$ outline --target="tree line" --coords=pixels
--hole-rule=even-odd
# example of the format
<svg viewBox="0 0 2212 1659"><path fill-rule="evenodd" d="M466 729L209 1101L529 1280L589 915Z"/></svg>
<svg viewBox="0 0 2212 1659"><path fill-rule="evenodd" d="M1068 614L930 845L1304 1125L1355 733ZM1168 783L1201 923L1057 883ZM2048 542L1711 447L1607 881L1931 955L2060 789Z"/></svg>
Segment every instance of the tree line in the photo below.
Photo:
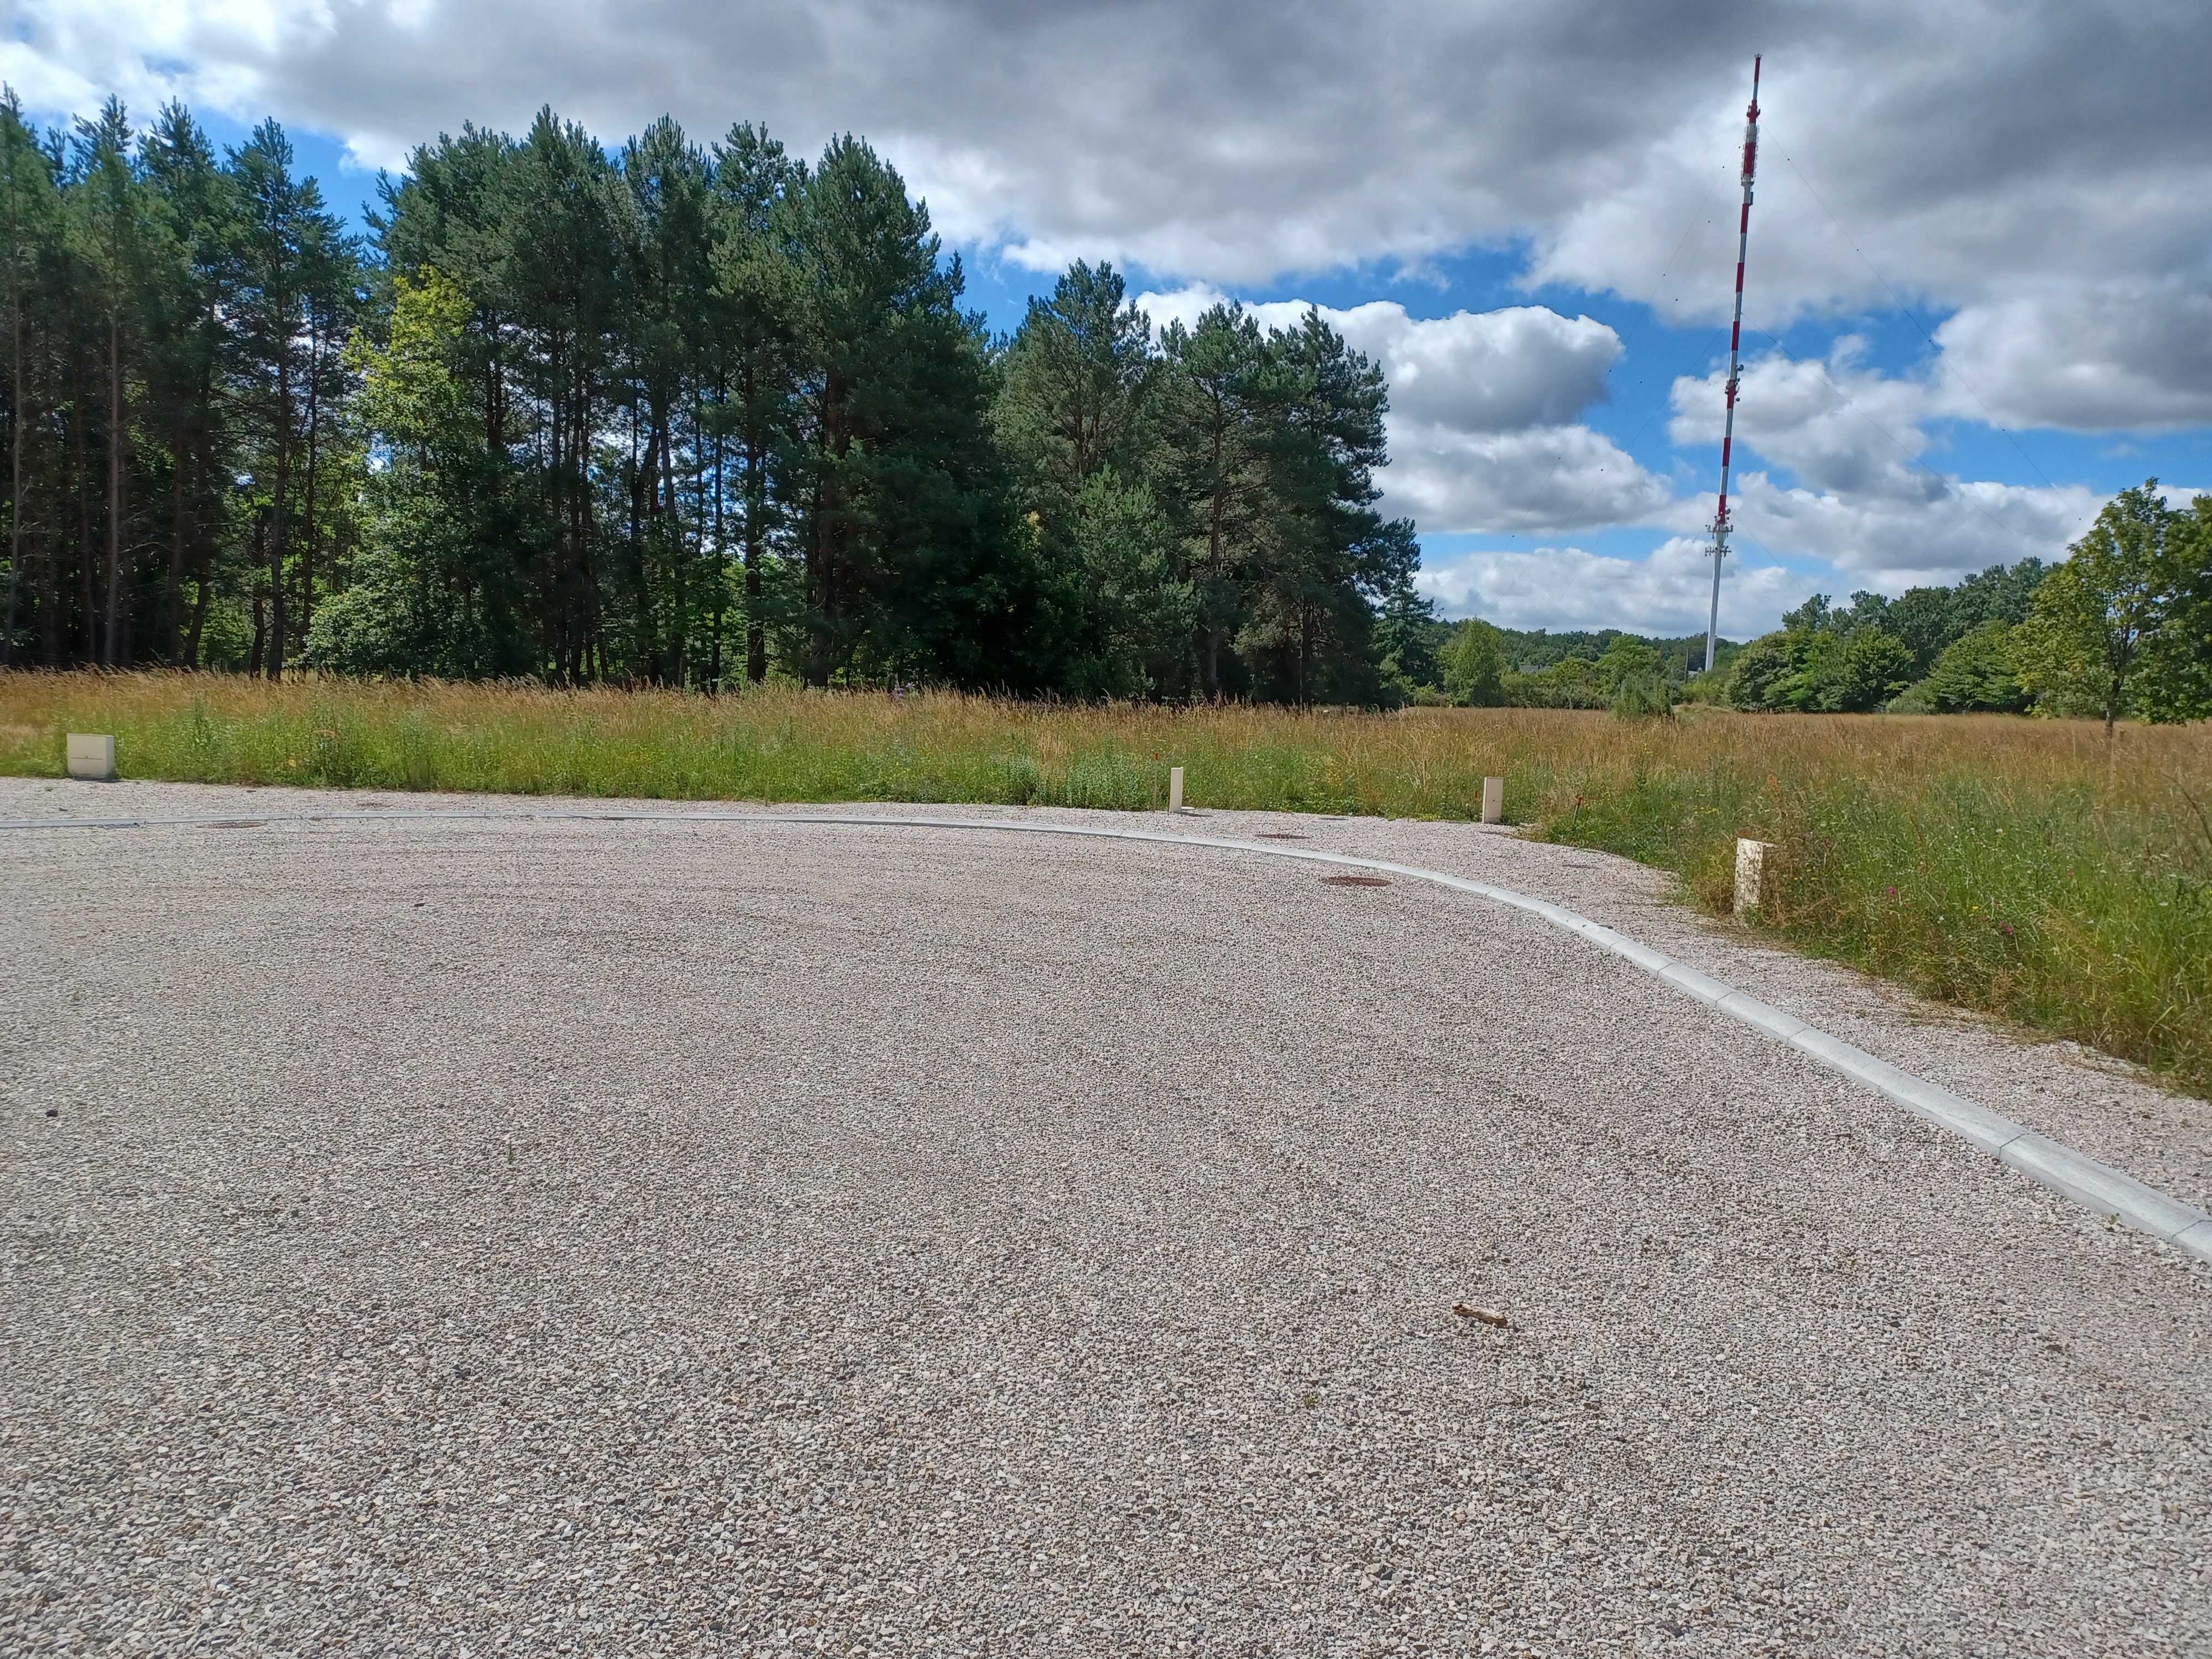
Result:
<svg viewBox="0 0 2212 1659"><path fill-rule="evenodd" d="M2212 497L2198 496L2185 508L2173 507L2152 481L2118 494L2063 562L2050 567L2033 558L1988 569L1951 589L1917 587L1894 599L1861 592L1840 609L1819 595L1786 617L1784 629L1751 642L1735 657L1723 695L1734 707L1765 710L2032 713L2101 719L2110 730L2124 715L2160 723L2212 718Z"/></svg>
<svg viewBox="0 0 2212 1659"><path fill-rule="evenodd" d="M1413 591L1414 527L1375 511L1388 392L1381 372L1313 314L1272 331L1233 304L1156 331L1110 267L1074 264L1006 339L963 307L963 274L894 169L860 139L841 137L809 163L750 124L702 146L665 118L616 150L545 110L520 137L469 126L415 150L357 238L329 210L273 121L221 154L181 104L137 132L118 102L64 134L33 131L11 93L0 101L0 258L4 258L9 544L0 662L179 666L723 687L779 675L816 685L928 683L1063 696L1394 701L1393 643L1430 613Z"/></svg>
<svg viewBox="0 0 2212 1659"><path fill-rule="evenodd" d="M1616 629L1553 634L1504 629L1476 618L1457 623L1385 616L1389 672L1407 671L1412 700L1462 705L1606 708L1632 714L1665 712L1680 700L1707 701L1756 712L2036 713L2050 716L2179 721L2212 718L2212 495L2176 508L2152 481L2119 493L2060 564L2031 557L1989 568L1950 586L1917 586L1893 599L1862 590L1841 605L1818 593L1784 617L1783 628L1745 643L1720 641L1714 672L1703 672L1704 635L1656 640Z"/></svg>

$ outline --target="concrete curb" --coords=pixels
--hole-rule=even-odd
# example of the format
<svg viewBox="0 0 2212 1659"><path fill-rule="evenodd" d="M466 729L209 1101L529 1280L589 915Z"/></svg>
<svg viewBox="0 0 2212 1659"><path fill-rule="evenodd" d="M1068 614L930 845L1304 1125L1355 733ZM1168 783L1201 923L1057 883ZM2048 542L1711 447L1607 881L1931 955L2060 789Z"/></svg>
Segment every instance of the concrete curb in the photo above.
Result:
<svg viewBox="0 0 2212 1659"><path fill-rule="evenodd" d="M1516 891L1429 869L1330 852L1148 830L1003 820L840 813L395 808L281 813L243 819L239 814L0 821L0 831L213 826L251 827L301 823L447 819L775 823L993 831L1138 841L1256 854L1384 872L1472 894L1533 914L1625 959L1692 998L1844 1074L2092 1212L2129 1225L2212 1263L2212 1217L1951 1091L1909 1073L1578 913Z"/></svg>

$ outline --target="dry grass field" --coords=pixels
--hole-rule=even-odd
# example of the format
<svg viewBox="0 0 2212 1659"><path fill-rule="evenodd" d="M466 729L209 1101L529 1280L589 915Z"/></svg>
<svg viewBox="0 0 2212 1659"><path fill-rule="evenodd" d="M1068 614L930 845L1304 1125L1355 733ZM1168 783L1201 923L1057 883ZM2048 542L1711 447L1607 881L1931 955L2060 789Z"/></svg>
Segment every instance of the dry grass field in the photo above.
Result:
<svg viewBox="0 0 2212 1659"><path fill-rule="evenodd" d="M177 781L678 799L1027 804L1146 810L1164 805L1168 768L1184 765L1191 805L1448 818L1474 817L1484 775L1505 777L1507 817L1539 836L1615 852L1680 874L1697 903L1724 908L1739 834L1778 844L1779 890L1760 924L1805 950L1850 962L1929 994L2148 1063L2187 1090L2212 1094L2212 729L2125 727L2109 744L2098 725L1991 717L1748 716L1708 709L1638 723L1571 711L1412 709L1388 714L1272 708L1039 705L936 692L897 698L775 689L720 699L677 692L301 681L279 685L204 675L0 673L0 772L59 775L66 731L113 732L125 776Z"/></svg>

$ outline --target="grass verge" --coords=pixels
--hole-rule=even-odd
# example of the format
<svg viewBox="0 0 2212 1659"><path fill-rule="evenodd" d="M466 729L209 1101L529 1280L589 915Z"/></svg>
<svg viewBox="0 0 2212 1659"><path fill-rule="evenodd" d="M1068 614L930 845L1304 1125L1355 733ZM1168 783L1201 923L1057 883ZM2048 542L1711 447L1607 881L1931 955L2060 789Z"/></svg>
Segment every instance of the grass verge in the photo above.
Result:
<svg viewBox="0 0 2212 1659"><path fill-rule="evenodd" d="M1703 908L1726 910L1739 834L1778 845L1778 888L1760 924L1806 951L1853 963L1940 1000L1996 1014L2147 1064L2194 1093L2212 1094L2212 728L2126 728L2109 745L2096 725L1984 717L1747 716L1700 709L1673 721L1626 722L1575 711L1414 709L1386 715L1284 709L1048 706L934 693L899 699L775 690L720 699L674 692L301 681L278 685L204 675L18 673L0 673L0 773L59 776L67 731L113 732L125 775L174 781L647 798L1012 804L1146 810L1164 805L1169 767L1184 765L1193 805L1446 818L1476 817L1484 775L1504 776L1508 816L1542 838L1608 850L1677 873Z"/></svg>

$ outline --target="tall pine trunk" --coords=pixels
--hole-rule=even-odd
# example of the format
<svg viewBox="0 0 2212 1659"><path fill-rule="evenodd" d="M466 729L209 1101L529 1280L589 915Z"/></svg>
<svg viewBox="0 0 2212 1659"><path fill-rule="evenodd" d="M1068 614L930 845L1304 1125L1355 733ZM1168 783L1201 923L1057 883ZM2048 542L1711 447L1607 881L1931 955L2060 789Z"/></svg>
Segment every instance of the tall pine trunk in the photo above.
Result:
<svg viewBox="0 0 2212 1659"><path fill-rule="evenodd" d="M724 513L726 383L718 371L716 387L716 415L713 466L714 486L713 535L714 551L714 576L709 680L713 690L719 693L721 688L727 592L727 562Z"/></svg>
<svg viewBox="0 0 2212 1659"><path fill-rule="evenodd" d="M286 513L290 468L291 404L289 343L282 343L277 355L276 478L269 537L270 607L266 661L267 678L281 682L285 665L288 617L284 574L287 533Z"/></svg>
<svg viewBox="0 0 2212 1659"><path fill-rule="evenodd" d="M763 606L762 538L765 512L764 444L756 399L756 372L750 364L744 371L743 392L746 410L745 543L743 555L746 608L747 678L750 684L759 684L766 679L765 629Z"/></svg>
<svg viewBox="0 0 2212 1659"><path fill-rule="evenodd" d="M11 390L9 409L11 466L9 544L9 568L4 632L0 632L0 665L12 665L22 556L23 464L26 434L24 342L20 289L20 275L11 252L9 279L11 326Z"/></svg>
<svg viewBox="0 0 2212 1659"><path fill-rule="evenodd" d="M172 447L171 533L168 562L163 579L161 607L161 640L159 648L165 661L174 666L180 629L181 588L185 544L185 483L186 471L185 415L179 410Z"/></svg>
<svg viewBox="0 0 2212 1659"><path fill-rule="evenodd" d="M184 649L184 665L195 669L201 665L201 645L211 595L214 539L204 522L197 526L196 592L191 623ZM212 471L212 431L204 422L199 431L199 452L197 475L204 485Z"/></svg>
<svg viewBox="0 0 2212 1659"><path fill-rule="evenodd" d="M71 470L77 507L77 581L82 640L81 660L88 665L98 661L97 623L98 613L95 593L95 545L93 530L93 476L85 430L85 367L81 351L71 351L71 431L75 463Z"/></svg>
<svg viewBox="0 0 2212 1659"><path fill-rule="evenodd" d="M302 562L299 630L303 641L312 623L314 599L314 562L317 545L317 479L320 413L319 390L323 374L323 331L318 324L311 333L307 407L306 479L301 532Z"/></svg>
<svg viewBox="0 0 2212 1659"><path fill-rule="evenodd" d="M110 310L110 349L106 575L101 659L105 665L119 665L118 637L121 581L121 549L125 433L120 308Z"/></svg>

